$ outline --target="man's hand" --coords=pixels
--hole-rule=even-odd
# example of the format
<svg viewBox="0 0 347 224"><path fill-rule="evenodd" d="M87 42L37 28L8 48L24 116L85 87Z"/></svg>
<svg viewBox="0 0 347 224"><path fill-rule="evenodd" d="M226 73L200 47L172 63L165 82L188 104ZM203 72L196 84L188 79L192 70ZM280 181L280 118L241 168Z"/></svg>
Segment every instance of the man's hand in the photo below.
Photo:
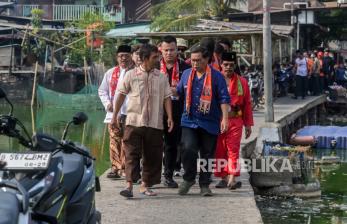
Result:
<svg viewBox="0 0 347 224"><path fill-rule="evenodd" d="M228 124L229 126L228 122L228 118L223 118L221 122L221 127L220 125L221 133L225 133L228 129Z"/></svg>
<svg viewBox="0 0 347 224"><path fill-rule="evenodd" d="M172 118L168 118L167 122L168 126L168 130L169 134L173 129L174 125L173 119L172 121Z"/></svg>
<svg viewBox="0 0 347 224"><path fill-rule="evenodd" d="M107 105L107 111L112 112L113 112L113 103L112 105L111 103Z"/></svg>
<svg viewBox="0 0 347 224"><path fill-rule="evenodd" d="M118 116L116 115L114 115L112 119L110 125L111 123L111 128L114 129L119 128Z"/></svg>
<svg viewBox="0 0 347 224"><path fill-rule="evenodd" d="M251 126L246 126L245 129L245 137L246 139L249 138L252 132L252 130Z"/></svg>
<svg viewBox="0 0 347 224"><path fill-rule="evenodd" d="M173 96L178 96L177 90L176 87L171 87L171 89Z"/></svg>

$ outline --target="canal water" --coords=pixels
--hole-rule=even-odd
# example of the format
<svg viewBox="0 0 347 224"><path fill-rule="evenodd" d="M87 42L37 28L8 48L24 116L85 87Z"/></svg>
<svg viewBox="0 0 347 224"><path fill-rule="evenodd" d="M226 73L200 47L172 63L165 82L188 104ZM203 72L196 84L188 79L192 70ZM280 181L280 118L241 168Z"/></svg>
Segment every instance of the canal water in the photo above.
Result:
<svg viewBox="0 0 347 224"><path fill-rule="evenodd" d="M109 168L109 141L107 128L103 122L105 114L103 110L89 110L87 109L83 111L87 114L89 119L84 125L78 126L71 125L67 137L67 139L80 142L87 146L91 151L96 160L96 167L97 175L101 175L105 170ZM60 139L65 126L68 121L72 119L73 115L80 110L73 110L54 108L35 108L32 113L30 106L14 105L14 115L23 122L30 134L32 134L34 129L35 132L42 132L53 136ZM16 139L9 138L5 136L0 136L0 151L4 152L17 151L22 151L26 149L20 145ZM0 114L8 114L9 110L9 106L5 104L0 104Z"/></svg>
<svg viewBox="0 0 347 224"><path fill-rule="evenodd" d="M320 198L303 200L299 198L285 198L256 196L256 201L261 213L263 220L265 224L297 224L347 224L347 150L335 149L337 150L325 149L314 149L314 157L319 160L323 156L328 156L332 155L340 157L342 164L326 165L315 165L315 175L320 181L322 194Z"/></svg>

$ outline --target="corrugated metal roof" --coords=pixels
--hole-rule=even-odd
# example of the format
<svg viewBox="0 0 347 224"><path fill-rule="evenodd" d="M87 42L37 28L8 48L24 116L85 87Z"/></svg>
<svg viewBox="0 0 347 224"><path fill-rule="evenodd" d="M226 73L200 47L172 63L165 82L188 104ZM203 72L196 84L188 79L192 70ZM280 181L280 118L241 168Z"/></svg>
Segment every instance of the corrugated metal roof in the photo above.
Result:
<svg viewBox="0 0 347 224"><path fill-rule="evenodd" d="M136 25L130 26L132 25L112 29L107 33L106 34L107 37L117 38L136 37L138 33L143 33L148 32L150 31L150 27L149 24L139 24L141 25Z"/></svg>
<svg viewBox="0 0 347 224"><path fill-rule="evenodd" d="M198 23L193 28L196 30L204 30L202 31L213 30L224 31L228 30L237 31L252 31L256 30L262 32L263 28L263 24L248 23L234 22L228 22L209 20L202 19L198 21ZM290 35L294 29L293 26L279 25L271 25L271 29L274 34L281 35Z"/></svg>
<svg viewBox="0 0 347 224"><path fill-rule="evenodd" d="M195 31L175 32L158 32L138 33L137 36L140 37L162 37L167 35L171 35L177 37L185 38L186 39L190 39L200 37L210 37L231 36L237 36L241 37L244 36L248 36L252 34L262 34L262 30L223 30L219 31L213 30L209 30L207 31Z"/></svg>
<svg viewBox="0 0 347 224"><path fill-rule="evenodd" d="M12 2L0 2L0 7L5 7L10 6L15 4Z"/></svg>

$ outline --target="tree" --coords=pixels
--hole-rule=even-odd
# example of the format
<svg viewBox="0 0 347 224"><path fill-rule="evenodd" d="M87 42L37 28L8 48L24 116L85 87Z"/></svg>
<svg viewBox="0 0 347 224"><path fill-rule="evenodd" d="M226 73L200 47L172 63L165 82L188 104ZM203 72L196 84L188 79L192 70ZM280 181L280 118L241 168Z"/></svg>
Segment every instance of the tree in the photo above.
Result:
<svg viewBox="0 0 347 224"><path fill-rule="evenodd" d="M317 42L314 44L319 45L321 41L326 42L330 40L347 40L347 10L341 9L333 9L335 10L317 12L316 19L317 17L317 23L321 25L323 27L328 28L328 32L319 32L314 35L314 40Z"/></svg>
<svg viewBox="0 0 347 224"><path fill-rule="evenodd" d="M151 30L156 31L181 31L188 30L191 25L195 24L198 19L205 18L221 17L226 16L228 12L232 11L230 5L239 1L246 1L244 0L171 0L158 4L152 7L151 12L152 23L151 26Z"/></svg>
<svg viewBox="0 0 347 224"><path fill-rule="evenodd" d="M76 42L73 47L78 50L70 49L67 50L67 55L69 55L71 61L78 64L83 65L83 60L84 56L88 61L102 61L109 66L114 64L114 57L115 47L114 40L110 39L103 39L104 47L103 51L101 56L100 49L94 49L91 52L91 47L87 45L86 40ZM93 29L92 35L90 38L94 39L97 38L101 38L114 26L112 22L105 21L102 15L94 13L86 13L82 18L77 21L72 22L65 25L68 27L73 27L78 29L87 30L89 25L96 24L101 24ZM86 34L85 32L79 33L72 33L67 31L63 34L68 43L70 43L83 38Z"/></svg>
<svg viewBox="0 0 347 224"><path fill-rule="evenodd" d="M28 59L32 62L42 59L42 55L44 54L46 46L46 41L43 40L39 38L33 38L29 36L25 41L24 39L25 43L23 47L23 52L27 55ZM44 13L45 12L41 9L33 9L31 12L32 17L31 22L33 29L32 31L27 31L30 32L34 35L41 35L40 28L42 28L42 17Z"/></svg>

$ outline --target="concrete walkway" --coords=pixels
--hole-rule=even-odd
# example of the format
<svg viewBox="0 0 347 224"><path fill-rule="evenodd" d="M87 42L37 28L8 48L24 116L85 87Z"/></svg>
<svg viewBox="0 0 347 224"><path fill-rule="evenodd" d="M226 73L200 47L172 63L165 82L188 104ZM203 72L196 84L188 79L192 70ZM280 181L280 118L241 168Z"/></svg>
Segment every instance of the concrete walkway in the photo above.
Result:
<svg viewBox="0 0 347 224"><path fill-rule="evenodd" d="M214 223L247 223L251 224L262 223L262 219L255 202L253 190L249 182L249 177L248 173L242 173L240 179L242 182L242 188L235 191L231 191L224 189L215 189L216 180L210 185L214 195L213 197L201 197L199 194L199 188L196 184L187 196L179 196L176 189L167 189L160 185L154 186L154 189L160 194L156 197L150 197L140 196L138 186L134 186L134 199L125 199L119 195L119 191L124 188L125 184L124 180L110 180L105 177L105 174L100 177L102 191L96 194L96 204L97 208L102 214L102 224L109 224L113 223L122 224L132 223L157 224L169 224L180 223L184 224L188 223L193 224L197 223L201 224ZM285 116L289 116L304 107L317 101L322 101L323 96L319 97L308 97L304 100L293 100L288 97L276 99L274 107L275 113L275 121L282 120ZM242 147L248 143L255 140L258 134L258 130L264 123L264 110L254 111L255 126L250 138L246 140L243 138L242 143ZM176 181L180 183L183 178L176 178Z"/></svg>

